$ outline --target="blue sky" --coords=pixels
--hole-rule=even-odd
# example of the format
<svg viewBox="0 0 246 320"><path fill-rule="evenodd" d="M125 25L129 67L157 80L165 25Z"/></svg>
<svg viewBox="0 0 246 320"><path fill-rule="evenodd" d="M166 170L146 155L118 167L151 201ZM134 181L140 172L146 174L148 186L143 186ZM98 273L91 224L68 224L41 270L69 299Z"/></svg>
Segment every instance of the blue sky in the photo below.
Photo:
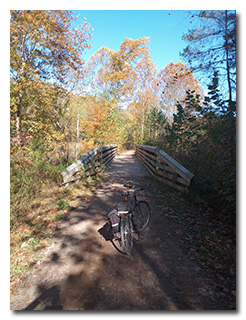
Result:
<svg viewBox="0 0 246 320"><path fill-rule="evenodd" d="M175 63L180 60L179 54L186 47L186 43L182 39L183 33L188 31L188 28L193 28L198 22L194 19L189 19L188 11L176 10L177 11L165 10L143 10L139 11L133 10L75 10L74 15L80 15L76 23L82 23L85 16L89 24L94 28L93 33L92 48L82 56L85 61L102 46L115 50L119 49L121 44L125 38L137 39L140 37L150 37L150 53L153 61L157 68L158 72L163 68L171 61Z"/></svg>

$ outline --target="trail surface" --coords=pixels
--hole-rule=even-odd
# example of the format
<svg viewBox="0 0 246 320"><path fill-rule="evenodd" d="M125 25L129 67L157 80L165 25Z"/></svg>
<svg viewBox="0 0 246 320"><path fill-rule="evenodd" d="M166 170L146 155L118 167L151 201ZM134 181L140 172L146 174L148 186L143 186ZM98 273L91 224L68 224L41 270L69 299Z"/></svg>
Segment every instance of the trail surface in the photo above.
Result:
<svg viewBox="0 0 246 320"><path fill-rule="evenodd" d="M178 233L177 226L164 215L160 214L156 200L151 190L142 192L139 197L150 203L152 213L150 223L139 239L135 240L132 253L128 256L123 254L107 234L104 227L107 215L122 198L121 193L124 189L123 185L128 179L145 186L147 172L133 152L127 152L123 155L117 156L108 171L106 179L90 201L83 203L69 214L68 219L59 226L52 245L47 251L43 261L30 272L23 281L18 293L11 300L11 310L216 310L226 309L219 295L215 290L212 282L201 274L198 265L187 256L182 249L182 232Z"/></svg>

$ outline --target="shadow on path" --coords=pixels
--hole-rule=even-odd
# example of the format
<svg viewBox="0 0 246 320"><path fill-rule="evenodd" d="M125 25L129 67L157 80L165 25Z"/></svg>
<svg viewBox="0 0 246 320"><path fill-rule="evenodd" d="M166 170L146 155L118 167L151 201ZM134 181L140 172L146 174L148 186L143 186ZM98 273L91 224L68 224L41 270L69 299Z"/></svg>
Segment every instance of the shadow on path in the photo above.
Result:
<svg viewBox="0 0 246 320"><path fill-rule="evenodd" d="M117 156L108 171L107 178L91 200L78 206L75 210L71 211L67 220L59 226L52 246L47 250L46 255L41 264L30 272L22 283L17 295L11 299L11 309L16 310L176 310L211 310L226 309L222 301L218 300L212 287L207 279L200 274L197 266L185 256L182 250L182 243L176 235L175 225L166 218L160 215L154 198L150 191L142 192L139 197L149 202L151 206L152 216L148 227L134 243L133 249L130 255L121 254L120 246L114 241L113 236L107 229L107 215L121 199L121 194L124 189L123 185L128 179L145 186L148 173L137 158L131 152L123 156Z"/></svg>

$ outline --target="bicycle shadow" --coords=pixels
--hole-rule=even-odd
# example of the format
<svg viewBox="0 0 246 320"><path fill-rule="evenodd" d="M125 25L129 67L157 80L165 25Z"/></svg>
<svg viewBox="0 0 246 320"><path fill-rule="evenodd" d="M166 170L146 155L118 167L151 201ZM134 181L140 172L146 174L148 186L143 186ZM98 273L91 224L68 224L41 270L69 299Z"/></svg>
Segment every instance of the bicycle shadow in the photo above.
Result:
<svg viewBox="0 0 246 320"><path fill-rule="evenodd" d="M99 229L98 230L99 234L103 236L103 237L106 241L110 241L112 245L113 245L116 250L122 254L125 254L124 250L123 250L120 237L115 236L111 230L111 229L108 222L106 223L105 223L103 227Z"/></svg>

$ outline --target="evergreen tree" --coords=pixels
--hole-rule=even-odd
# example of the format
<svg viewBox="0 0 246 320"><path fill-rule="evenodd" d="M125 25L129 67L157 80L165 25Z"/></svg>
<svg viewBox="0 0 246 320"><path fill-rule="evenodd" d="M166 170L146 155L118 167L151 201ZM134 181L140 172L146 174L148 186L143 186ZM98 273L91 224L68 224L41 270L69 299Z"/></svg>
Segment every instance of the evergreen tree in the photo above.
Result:
<svg viewBox="0 0 246 320"><path fill-rule="evenodd" d="M188 63L191 71L197 72L198 76L200 75L201 81L205 77L210 79L211 75L217 70L220 74L220 90L224 87L227 89L223 92L223 96L230 101L235 100L236 88L236 12L233 10L230 11L226 10L222 11L212 10L207 11L200 11L198 15L200 22L200 26L193 29L183 35L183 38L188 44L181 55Z"/></svg>

